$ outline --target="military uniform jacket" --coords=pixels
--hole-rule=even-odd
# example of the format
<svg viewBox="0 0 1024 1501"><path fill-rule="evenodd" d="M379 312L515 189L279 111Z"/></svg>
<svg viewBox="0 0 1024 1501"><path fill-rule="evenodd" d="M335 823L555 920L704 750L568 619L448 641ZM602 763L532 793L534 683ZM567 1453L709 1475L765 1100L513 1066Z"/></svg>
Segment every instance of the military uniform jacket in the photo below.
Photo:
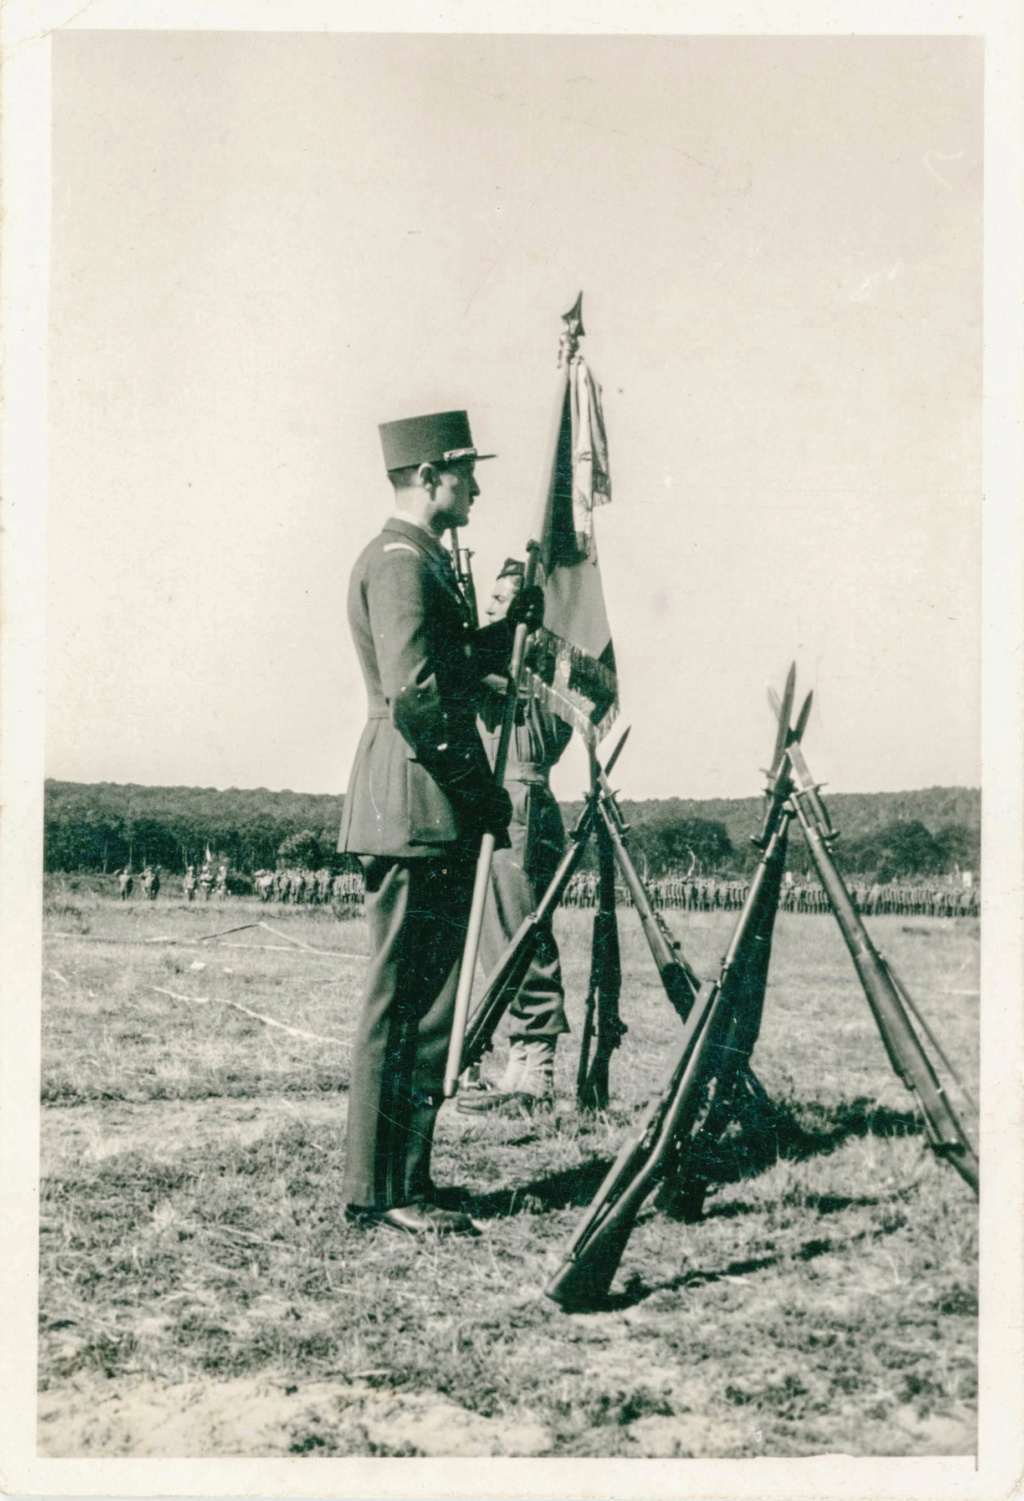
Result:
<svg viewBox="0 0 1024 1501"><path fill-rule="evenodd" d="M404 519L392 517L356 561L349 585L348 616L368 695L368 721L359 743L344 805L338 850L359 854L404 857L440 854L446 844L480 837L480 808L493 798L493 777L475 722L481 681L487 674L507 670L513 631L505 621L477 630L455 578L447 552L429 532Z"/></svg>
<svg viewBox="0 0 1024 1501"><path fill-rule="evenodd" d="M573 728L547 710L532 696L519 704L505 772L505 786L511 798L513 812L510 834L514 856L529 876L546 886L565 847L565 832L560 810L549 783L550 772L572 738ZM506 677L489 677L480 707L478 724L490 765L494 765L500 738Z"/></svg>
<svg viewBox="0 0 1024 1501"><path fill-rule="evenodd" d="M535 698L529 697L518 706L506 767L505 784L518 781L546 786L551 768L557 763L572 737L572 726L549 712ZM507 677L490 676L487 680L479 712L479 727L490 765L494 766L500 737L504 695L507 690Z"/></svg>

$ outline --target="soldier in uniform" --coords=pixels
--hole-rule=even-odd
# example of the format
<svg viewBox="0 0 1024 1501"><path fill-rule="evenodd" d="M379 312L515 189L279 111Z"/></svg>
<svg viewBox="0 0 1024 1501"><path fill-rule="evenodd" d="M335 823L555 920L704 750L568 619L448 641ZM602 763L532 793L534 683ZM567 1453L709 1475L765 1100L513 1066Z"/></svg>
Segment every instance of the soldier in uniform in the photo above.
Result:
<svg viewBox="0 0 1024 1501"><path fill-rule="evenodd" d="M561 813L549 785L550 772L571 739L572 727L531 699L520 707L509 748L504 783L512 801L511 848L495 852L479 950L485 973L492 970L523 921L534 911L552 879L566 845ZM496 1087L462 1091L457 1109L464 1114L486 1111L512 1101L528 1106L552 1102L554 1095L553 1066L558 1035L568 1032L558 949L550 927L540 935L528 973L510 1010L510 1048L506 1067ZM502 620L525 582L524 563L508 558L498 576L485 615L490 622ZM505 680L492 685L482 701L479 726L493 766L501 730Z"/></svg>
<svg viewBox="0 0 1024 1501"><path fill-rule="evenodd" d="M347 1219L361 1225L381 1224L413 1233L475 1233L468 1215L441 1206L430 1173L430 1158L479 843L486 831L507 848L511 805L507 792L495 785L476 725L476 706L483 677L506 670L515 622L541 623L540 590L522 593L506 620L477 630L441 539L448 528L466 526L478 489L473 471L477 456L465 412L450 412L385 424L380 430L386 468L394 490L395 511L353 566L348 597L349 622L367 690L369 718L358 747L344 806L338 849L358 855L363 866L370 959L353 1049L343 1190Z"/></svg>
<svg viewBox="0 0 1024 1501"><path fill-rule="evenodd" d="M197 883L194 866L190 864L187 866L183 881L183 892L185 897L188 902L193 902Z"/></svg>

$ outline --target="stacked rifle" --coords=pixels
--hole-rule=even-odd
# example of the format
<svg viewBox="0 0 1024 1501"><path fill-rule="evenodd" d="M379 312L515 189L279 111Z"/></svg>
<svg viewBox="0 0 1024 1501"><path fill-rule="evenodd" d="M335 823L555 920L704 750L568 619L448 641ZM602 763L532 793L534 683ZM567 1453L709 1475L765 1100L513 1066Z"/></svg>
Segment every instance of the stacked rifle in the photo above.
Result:
<svg viewBox="0 0 1024 1501"><path fill-rule="evenodd" d="M771 1102L749 1065L761 1024L773 938L791 825L798 822L854 963L892 1066L915 1098L930 1146L978 1193L978 1158L925 1049L923 1035L969 1102L971 1097L904 986L870 939L831 853L836 834L806 762L801 743L811 710L811 693L791 725L796 669L790 669L782 699L768 691L778 728L767 780L762 828L752 839L760 856L718 974L702 984L651 901L627 848L628 827L608 779L630 732L624 732L604 768L591 750L589 792L558 869L537 908L515 934L492 972L462 1036L453 1040L458 1072L479 1064L528 971L539 936L546 929L593 836L597 841L601 893L593 931L590 975L577 1080L577 1103L582 1110L607 1107L610 1059L626 1030L618 1011L621 975L614 889L617 869L628 887L668 1000L684 1025L674 1058L571 1238L546 1294L568 1310L592 1306L606 1296L644 1203L656 1189L658 1207L682 1220L696 1221L733 1126L742 1120L771 1118Z"/></svg>
<svg viewBox="0 0 1024 1501"><path fill-rule="evenodd" d="M951 1075L961 1083L911 999L867 934L831 853L836 836L800 745L812 703L808 694L794 726L790 725L795 685L795 665L790 670L782 701L769 694L779 725L768 779L763 826L754 840L761 856L717 977L699 986L685 1010L683 1033L670 1068L625 1142L568 1244L561 1265L545 1291L567 1310L593 1306L607 1294L638 1216L651 1191L658 1188L658 1205L680 1218L694 1220L700 1214L717 1143L745 1109L769 1104L748 1063L760 1026L790 825L797 819L849 950L891 1063L917 1101L930 1145L978 1192L978 1159L921 1042L923 1031Z"/></svg>
<svg viewBox="0 0 1024 1501"><path fill-rule="evenodd" d="M453 1034L454 1078L479 1063L491 1046L498 1024L522 986L542 933L549 927L562 895L583 859L591 836L597 836L601 884L599 906L595 919L590 982L578 1079L578 1101L582 1108L603 1109L608 1103L609 1059L626 1031L618 1012L621 976L614 896L616 866L629 887L665 992L677 1013L685 1020L699 989L699 979L682 955L660 914L654 908L625 844L626 825L608 778L627 740L628 730L623 733L604 769L592 753L590 788L581 813L568 839L565 853L539 905L515 933L486 980L484 992L467 1021L463 1035Z"/></svg>

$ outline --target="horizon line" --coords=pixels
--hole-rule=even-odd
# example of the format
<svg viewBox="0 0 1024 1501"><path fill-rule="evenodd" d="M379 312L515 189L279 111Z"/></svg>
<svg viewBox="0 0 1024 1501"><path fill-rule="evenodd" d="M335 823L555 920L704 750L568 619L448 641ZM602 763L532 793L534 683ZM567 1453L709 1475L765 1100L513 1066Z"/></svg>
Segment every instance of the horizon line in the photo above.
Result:
<svg viewBox="0 0 1024 1501"><path fill-rule="evenodd" d="M176 791L196 791L222 793L267 793L274 795L326 798L344 798L348 792L304 791L286 787L274 788L263 786L219 786L207 784L124 782L108 780L77 780L72 778L48 775L43 778L44 786L53 783L83 787L101 786ZM866 796L897 796L913 793L941 791L982 792L983 787L965 783L936 783L929 786L907 787L894 789L856 790L843 791L830 786L829 797ZM744 801L763 796L759 792L740 794L712 794L699 797L677 793L664 796L632 796L624 793L618 794L622 802L657 802L674 800L694 803ZM582 792L578 798L558 798L558 802L572 802L583 799Z"/></svg>

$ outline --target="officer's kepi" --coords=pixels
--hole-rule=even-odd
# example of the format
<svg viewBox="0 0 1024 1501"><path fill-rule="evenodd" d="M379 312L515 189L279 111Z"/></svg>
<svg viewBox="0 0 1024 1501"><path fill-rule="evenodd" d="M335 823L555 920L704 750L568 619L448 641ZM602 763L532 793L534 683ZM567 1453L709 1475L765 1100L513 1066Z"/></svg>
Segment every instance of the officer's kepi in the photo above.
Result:
<svg viewBox="0 0 1024 1501"><path fill-rule="evenodd" d="M389 471L417 466L423 463L450 463L462 458L481 460L493 458L494 454L478 454L473 441L466 411L450 411L395 421L379 425L385 468Z"/></svg>

